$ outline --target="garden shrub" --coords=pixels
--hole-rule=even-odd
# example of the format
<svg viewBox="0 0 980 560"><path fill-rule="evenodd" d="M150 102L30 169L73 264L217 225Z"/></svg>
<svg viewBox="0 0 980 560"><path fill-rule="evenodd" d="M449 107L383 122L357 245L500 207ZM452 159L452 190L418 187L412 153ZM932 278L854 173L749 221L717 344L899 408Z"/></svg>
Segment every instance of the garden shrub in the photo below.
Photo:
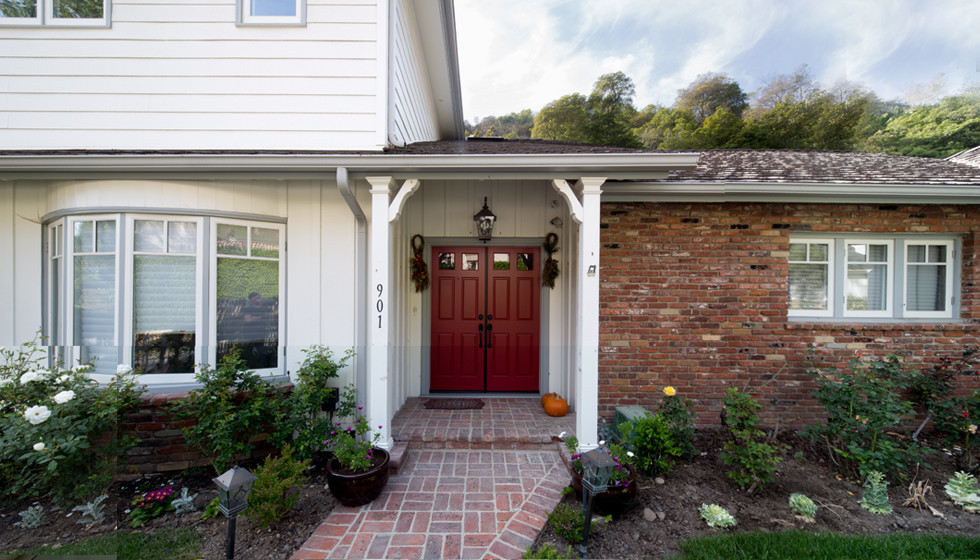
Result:
<svg viewBox="0 0 980 560"><path fill-rule="evenodd" d="M576 544L582 541L584 537L584 518L582 510L575 508L563 503L559 503L556 507L554 511L548 514L548 522L557 533L571 543ZM591 531L594 532L612 519L608 515L603 522L595 521L592 522Z"/></svg>
<svg viewBox="0 0 980 560"><path fill-rule="evenodd" d="M659 414L648 414L632 422L624 422L618 426L626 445L633 453L632 462L647 476L671 475L675 463L673 458L681 456L681 451L674 441L671 428L667 421Z"/></svg>
<svg viewBox="0 0 980 560"><path fill-rule="evenodd" d="M529 547L521 556L522 559L557 560L571 560L579 557L577 552L573 550L570 544L565 552L559 551L555 546L550 543L543 543L536 549Z"/></svg>
<svg viewBox="0 0 980 560"><path fill-rule="evenodd" d="M283 447L280 457L267 457L261 466L255 471L256 478L249 499L249 506L244 515L260 527L266 527L273 522L281 519L295 504L300 496L297 487L306 481L304 473L311 459L300 460L293 457L292 447L288 444Z"/></svg>
<svg viewBox="0 0 980 560"><path fill-rule="evenodd" d="M112 380L102 385L84 375L91 367L83 365L69 371L45 367L46 358L35 340L15 349L0 349L0 497L4 500L21 500L27 498L52 497L61 502L79 503L102 492L112 482L118 460L137 440L132 436L119 433L118 426L122 414L136 404L142 391L128 367L120 366Z"/></svg>
<svg viewBox="0 0 980 560"><path fill-rule="evenodd" d="M814 395L821 403L827 414L827 423L810 426L803 434L826 444L832 460L841 473L853 479L863 479L872 471L879 471L892 478L905 481L905 472L910 465L922 461L924 450L915 442L897 435L894 430L910 420L914 412L912 403L901 396L903 391L919 374L906 367L897 356L892 355L883 359L864 364L855 359L850 361L846 369L829 368L818 371L808 371L816 380Z"/></svg>
<svg viewBox="0 0 980 560"><path fill-rule="evenodd" d="M878 471L870 471L864 484L865 491L858 503L865 509L873 513L884 515L891 514L893 510L888 498L887 489L887 483L885 480L884 474Z"/></svg>
<svg viewBox="0 0 980 560"><path fill-rule="evenodd" d="M285 400L285 413L279 422L277 442L291 441L296 456L301 459L313 458L314 453L323 450L324 437L332 428L329 415L321 411L321 405L332 396L337 396L339 389L328 385L329 380L339 377L338 373L354 355L353 350L348 350L340 360L335 360L332 351L320 345L301 350L307 355L297 371L294 388Z"/></svg>
<svg viewBox="0 0 980 560"><path fill-rule="evenodd" d="M962 471L954 473L945 486L945 491L955 504L960 506L970 513L980 513L980 488L976 479L973 475Z"/></svg>
<svg viewBox="0 0 980 560"><path fill-rule="evenodd" d="M955 358L945 357L937 364L913 378L908 389L911 400L926 412L926 417L915 433L914 440L931 419L938 433L943 436L949 449L953 452L958 467L967 471L977 471L980 467L976 434L977 426L980 421L980 391L974 390L969 396L961 397L954 395L956 379L977 373L975 368L980 367L980 349L975 346L968 346Z"/></svg>
<svg viewBox="0 0 980 560"><path fill-rule="evenodd" d="M666 421L669 425L674 444L678 447L681 457L688 459L692 458L698 453L693 443L695 434L694 421L696 414L692 400L678 396L674 387L666 387L664 391L665 397L657 411Z"/></svg>
<svg viewBox="0 0 980 560"><path fill-rule="evenodd" d="M779 453L782 448L769 442L764 432L758 428L759 420L757 413L762 407L749 394L743 393L733 387L728 387L723 403L722 419L732 438L724 444L721 456L724 463L734 468L726 473L737 485L750 494L756 493L767 483L773 480L778 464L781 460Z"/></svg>
<svg viewBox="0 0 980 560"><path fill-rule="evenodd" d="M247 370L238 350L233 348L219 363L217 369L205 365L195 378L203 386L190 392L186 398L173 403L169 410L174 417L181 420L192 420L191 425L181 428L188 443L198 448L211 462L216 472L222 473L251 455L253 448L251 437L271 429L283 414L282 394L253 371Z"/></svg>

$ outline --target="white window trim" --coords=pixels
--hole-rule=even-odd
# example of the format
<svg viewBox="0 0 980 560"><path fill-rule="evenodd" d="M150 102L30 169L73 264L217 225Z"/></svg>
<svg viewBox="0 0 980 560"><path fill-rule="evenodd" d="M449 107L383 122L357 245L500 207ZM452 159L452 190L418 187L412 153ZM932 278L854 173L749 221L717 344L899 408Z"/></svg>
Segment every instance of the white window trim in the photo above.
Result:
<svg viewBox="0 0 980 560"><path fill-rule="evenodd" d="M141 384L182 383L193 383L204 357L203 335L204 323L202 312L204 293L203 281L201 272L204 266L205 231L203 229L204 218L199 217L146 214L127 214L125 246L126 270L124 281L124 286L127 302L124 308L122 340L123 344L122 363L133 365L135 295L134 284L135 258L137 254L134 250L136 220L192 222L197 224L196 254L195 263L196 270L195 279L195 371L191 373L157 373L137 376Z"/></svg>
<svg viewBox="0 0 980 560"><path fill-rule="evenodd" d="M284 260L285 252L285 228L283 224L221 218L211 219L209 255L209 312L208 339L211 343L208 352L208 363L217 364L217 262L218 258L217 247L217 232L219 224L239 225L247 228L249 238L246 246L250 248L251 244L251 227L260 227L268 229L276 229L279 233L279 259L274 259L255 257L248 257L260 260L274 260L279 262L279 312L278 317L279 341L277 352L279 367L252 370L262 376L270 376L279 374L285 370L285 346L284 342L285 330L285 264Z"/></svg>
<svg viewBox="0 0 980 560"><path fill-rule="evenodd" d="M203 215L162 213L135 213L124 212L69 215L45 224L48 244L55 240L57 226L62 225L60 265L62 286L53 286L50 268L60 264L51 259L56 247L49 246L45 257L48 270L44 290L47 306L52 303L50 295L54 289L59 291L60 308L48 307L48 326L55 323L50 319L58 314L60 346L57 353L64 361L64 367L72 367L81 355L81 347L73 345L74 337L73 303L74 267L73 233L75 222L116 221L114 261L115 278L113 339L116 343L117 355L103 358L113 362L113 370L117 363L132 364L133 321L133 269L134 221L138 219L191 222L198 223L196 274L196 308L195 327L200 334L195 341L195 373L173 374L149 374L138 376L138 382L152 387L171 386L178 391L180 386L193 385L201 363L216 365L216 269L217 265L216 232L218 223L273 229L279 232L280 252L277 260L279 264L279 342L277 350L278 367L252 370L263 377L278 377L286 373L286 313L286 235L284 223L259 219L237 219ZM109 383L114 375L90 373L89 377L100 383ZM201 312L207 295L208 316Z"/></svg>
<svg viewBox="0 0 980 560"><path fill-rule="evenodd" d="M236 0L236 25L241 26L306 26L306 18L307 4L306 0L295 0L295 15L291 16L255 16L249 15L251 11L251 2L254 0Z"/></svg>
<svg viewBox="0 0 980 560"><path fill-rule="evenodd" d="M792 317L833 317L835 304L835 280L835 240L831 238L792 238L790 244L807 244L807 256L809 260L810 244L824 244L828 245L828 267L827 306L827 310L793 309L788 309L788 315ZM806 264L816 264L810 260L806 261L790 261L791 263ZM789 303L787 296L787 306Z"/></svg>
<svg viewBox="0 0 980 560"><path fill-rule="evenodd" d="M101 220L112 220L116 222L115 234L116 238L114 256L115 285L113 318L114 316L113 340L117 342L117 357L105 357L118 363L118 344L120 333L120 327L118 319L120 312L119 276L121 253L121 240L122 230L120 216L116 214L90 214L69 217L65 221L64 236L63 241L64 291L62 295L62 319L65 334L64 347L68 349L67 356L71 361L71 366L77 365L74 362L82 356L82 346L74 345L74 293L71 288L75 283L75 274L74 259L76 255L74 248L74 224L78 222L97 222ZM113 376L106 374L92 374L91 377L101 383L110 381Z"/></svg>
<svg viewBox="0 0 980 560"><path fill-rule="evenodd" d="M43 26L54 27L111 27L111 0L103 0L103 18L58 18L54 16L54 0L36 0L36 16L31 18L0 17L0 27L28 26L39 27Z"/></svg>
<svg viewBox="0 0 980 560"><path fill-rule="evenodd" d="M841 262L844 276L844 288L841 295L842 316L847 317L860 317L877 318L894 316L893 303L895 296L894 288L895 264L895 258L894 241L890 239L844 239ZM886 287L885 310L848 310L847 305L847 276L851 263L847 259L847 253L849 245L887 245L888 257L886 263ZM878 262L870 264L883 264Z"/></svg>
<svg viewBox="0 0 980 560"><path fill-rule="evenodd" d="M904 261L902 273L903 277L903 312L905 317L914 318L952 318L953 314L954 294L954 288L953 279L955 275L953 266L957 261L954 241L942 241L924 240L922 241L906 241L904 249ZM908 257L909 246L945 246L947 251L945 287L945 311L908 311L908 271L910 266L916 266L934 264L939 263L910 263Z"/></svg>

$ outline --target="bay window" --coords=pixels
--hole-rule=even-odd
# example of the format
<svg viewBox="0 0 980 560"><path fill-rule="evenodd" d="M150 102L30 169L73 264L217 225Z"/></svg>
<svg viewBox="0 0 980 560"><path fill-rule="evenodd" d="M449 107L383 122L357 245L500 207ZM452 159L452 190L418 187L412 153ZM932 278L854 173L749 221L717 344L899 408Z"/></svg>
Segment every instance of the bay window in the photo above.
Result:
<svg viewBox="0 0 980 560"><path fill-rule="evenodd" d="M862 319L916 319L920 318L951 319L956 317L954 281L957 271L955 264L956 242L951 239L904 237L857 239L842 237L791 238L788 259L788 314L792 317L823 317L843 320Z"/></svg>
<svg viewBox="0 0 980 560"><path fill-rule="evenodd" d="M119 214L90 216L68 216L47 225L46 242L47 260L47 333L65 364L92 363L96 374L113 374L118 364L126 364L148 376L147 380L174 383L190 382L201 363L215 364L234 348L241 353L247 367L270 375L283 371L283 323L279 313L283 268L284 228L283 224L200 216L168 216L149 214Z"/></svg>

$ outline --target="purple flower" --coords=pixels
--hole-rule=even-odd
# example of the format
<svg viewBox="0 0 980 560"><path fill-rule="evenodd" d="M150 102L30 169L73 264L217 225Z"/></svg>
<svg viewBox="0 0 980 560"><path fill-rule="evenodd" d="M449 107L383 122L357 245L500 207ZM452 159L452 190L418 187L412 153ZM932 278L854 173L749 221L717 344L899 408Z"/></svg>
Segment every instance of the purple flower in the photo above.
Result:
<svg viewBox="0 0 980 560"><path fill-rule="evenodd" d="M380 425L379 424L378 429L382 429L383 427L384 426Z"/></svg>
<svg viewBox="0 0 980 560"><path fill-rule="evenodd" d="M357 409L359 410L361 410L365 407L361 406L358 406Z"/></svg>

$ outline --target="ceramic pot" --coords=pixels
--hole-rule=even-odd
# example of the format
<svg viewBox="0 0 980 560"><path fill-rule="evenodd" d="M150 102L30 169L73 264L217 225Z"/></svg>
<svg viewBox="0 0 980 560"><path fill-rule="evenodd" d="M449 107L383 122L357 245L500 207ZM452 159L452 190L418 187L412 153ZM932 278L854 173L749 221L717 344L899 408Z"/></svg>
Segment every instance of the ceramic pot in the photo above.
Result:
<svg viewBox="0 0 980 560"><path fill-rule="evenodd" d="M387 482L389 474L389 453L383 449L375 448L371 451L373 458L371 467L366 471L358 473L347 473L336 459L331 459L327 464L328 487L336 499L345 506L356 507L372 502L380 495Z"/></svg>

